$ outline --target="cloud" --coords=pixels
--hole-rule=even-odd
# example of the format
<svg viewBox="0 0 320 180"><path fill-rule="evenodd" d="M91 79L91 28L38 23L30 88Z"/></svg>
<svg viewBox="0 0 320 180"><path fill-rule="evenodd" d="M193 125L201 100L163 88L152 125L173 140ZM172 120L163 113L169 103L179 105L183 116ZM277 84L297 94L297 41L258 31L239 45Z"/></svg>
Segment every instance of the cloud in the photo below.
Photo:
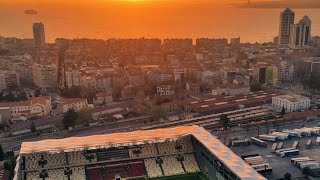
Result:
<svg viewBox="0 0 320 180"><path fill-rule="evenodd" d="M269 0L265 1L257 1L249 0L249 1L245 3L233 4L235 6L239 8L288 8L286 7L293 8L312 9L320 9L320 0L283 0L273 1Z"/></svg>

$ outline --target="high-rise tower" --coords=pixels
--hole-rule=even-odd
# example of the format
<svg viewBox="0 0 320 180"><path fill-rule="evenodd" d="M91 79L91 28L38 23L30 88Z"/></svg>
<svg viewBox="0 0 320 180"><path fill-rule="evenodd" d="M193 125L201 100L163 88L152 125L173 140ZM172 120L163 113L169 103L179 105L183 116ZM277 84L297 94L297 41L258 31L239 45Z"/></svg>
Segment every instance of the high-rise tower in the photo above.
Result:
<svg viewBox="0 0 320 180"><path fill-rule="evenodd" d="M280 16L279 33L278 39L279 41L278 45L289 45L290 33L291 29L291 25L295 24L294 23L295 13L290 9L288 8L281 12Z"/></svg>
<svg viewBox="0 0 320 180"><path fill-rule="evenodd" d="M33 34L35 43L35 47L39 48L41 47L45 47L46 44L45 39L45 32L43 23L39 22L41 23L34 23L33 26Z"/></svg>
<svg viewBox="0 0 320 180"><path fill-rule="evenodd" d="M300 20L299 23L291 26L290 45L292 47L303 47L308 45L311 39L311 21L309 17L308 16L304 16L303 19Z"/></svg>

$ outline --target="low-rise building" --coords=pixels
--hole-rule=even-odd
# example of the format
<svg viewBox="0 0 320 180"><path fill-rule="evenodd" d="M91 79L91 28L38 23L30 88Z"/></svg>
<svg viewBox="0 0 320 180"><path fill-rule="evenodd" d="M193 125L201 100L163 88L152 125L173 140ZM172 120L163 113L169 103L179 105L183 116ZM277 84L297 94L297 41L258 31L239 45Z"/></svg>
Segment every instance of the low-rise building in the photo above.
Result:
<svg viewBox="0 0 320 180"><path fill-rule="evenodd" d="M246 94L250 92L250 86L244 86L231 84L227 85L229 84L225 85L220 85L212 89L212 95L230 95L232 96Z"/></svg>
<svg viewBox="0 0 320 180"><path fill-rule="evenodd" d="M160 85L162 86L158 86L157 89L157 95L161 96L172 95L174 94L174 90L173 90L172 86L168 85Z"/></svg>
<svg viewBox="0 0 320 180"><path fill-rule="evenodd" d="M4 103L0 103L0 108L10 108L11 114L11 120L17 120L22 116L23 116L27 118L34 117L39 117L49 115L51 110L51 97L49 96L44 96L40 97L37 97L26 101L16 102Z"/></svg>
<svg viewBox="0 0 320 180"><path fill-rule="evenodd" d="M310 100L309 98L294 94L288 94L284 95L280 95L272 98L272 105L278 112L282 111L282 108L285 108L286 112L292 112L301 110L305 110L310 108Z"/></svg>
<svg viewBox="0 0 320 180"><path fill-rule="evenodd" d="M106 92L101 92L96 94L96 98L93 99L94 106L95 105L99 105L112 103L113 101L112 93Z"/></svg>
<svg viewBox="0 0 320 180"><path fill-rule="evenodd" d="M57 100L57 109L58 113L64 113L68 111L70 109L72 109L77 112L84 108L88 107L88 103L86 99L76 98L64 98L66 99L61 99Z"/></svg>

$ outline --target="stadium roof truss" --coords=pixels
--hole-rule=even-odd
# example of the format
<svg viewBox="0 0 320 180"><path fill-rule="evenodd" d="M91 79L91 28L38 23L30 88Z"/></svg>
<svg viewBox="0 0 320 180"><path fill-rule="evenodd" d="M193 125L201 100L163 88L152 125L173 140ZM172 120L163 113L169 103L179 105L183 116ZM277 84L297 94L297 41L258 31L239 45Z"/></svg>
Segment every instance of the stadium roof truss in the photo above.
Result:
<svg viewBox="0 0 320 180"><path fill-rule="evenodd" d="M156 143L168 141L174 141L185 136L191 135L204 145L210 152L236 175L242 180L267 180L258 173L250 166L215 137L203 128L196 126L182 126L180 127L168 128L164 129L148 130L123 133L118 133L103 135L95 135L83 137L73 137L62 139L52 139L33 142L23 142L20 151L20 156L23 156L34 153L57 153L64 152L81 151L89 149L96 149L125 146L146 144L147 143Z"/></svg>

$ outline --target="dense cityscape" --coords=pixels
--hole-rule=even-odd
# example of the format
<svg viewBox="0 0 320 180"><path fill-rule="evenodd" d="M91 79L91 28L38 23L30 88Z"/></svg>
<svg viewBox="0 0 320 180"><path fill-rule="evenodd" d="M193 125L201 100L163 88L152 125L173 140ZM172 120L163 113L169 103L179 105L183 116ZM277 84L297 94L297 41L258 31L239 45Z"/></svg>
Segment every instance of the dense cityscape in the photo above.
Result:
<svg viewBox="0 0 320 180"><path fill-rule="evenodd" d="M14 179L21 180L37 179L54 180L66 179L71 180L172 179L211 180L320 179L320 158L319 154L320 130L320 36L311 36L320 32L312 32L312 22L308 16L296 17L294 10L288 8L280 12L279 33L271 43L243 43L240 37L231 38L163 39L73 39L57 38L54 43L46 42L45 23L37 22L30 26L33 31L33 39L20 39L12 37L0 37L0 131L1 135L0 162L0 180Z"/></svg>

